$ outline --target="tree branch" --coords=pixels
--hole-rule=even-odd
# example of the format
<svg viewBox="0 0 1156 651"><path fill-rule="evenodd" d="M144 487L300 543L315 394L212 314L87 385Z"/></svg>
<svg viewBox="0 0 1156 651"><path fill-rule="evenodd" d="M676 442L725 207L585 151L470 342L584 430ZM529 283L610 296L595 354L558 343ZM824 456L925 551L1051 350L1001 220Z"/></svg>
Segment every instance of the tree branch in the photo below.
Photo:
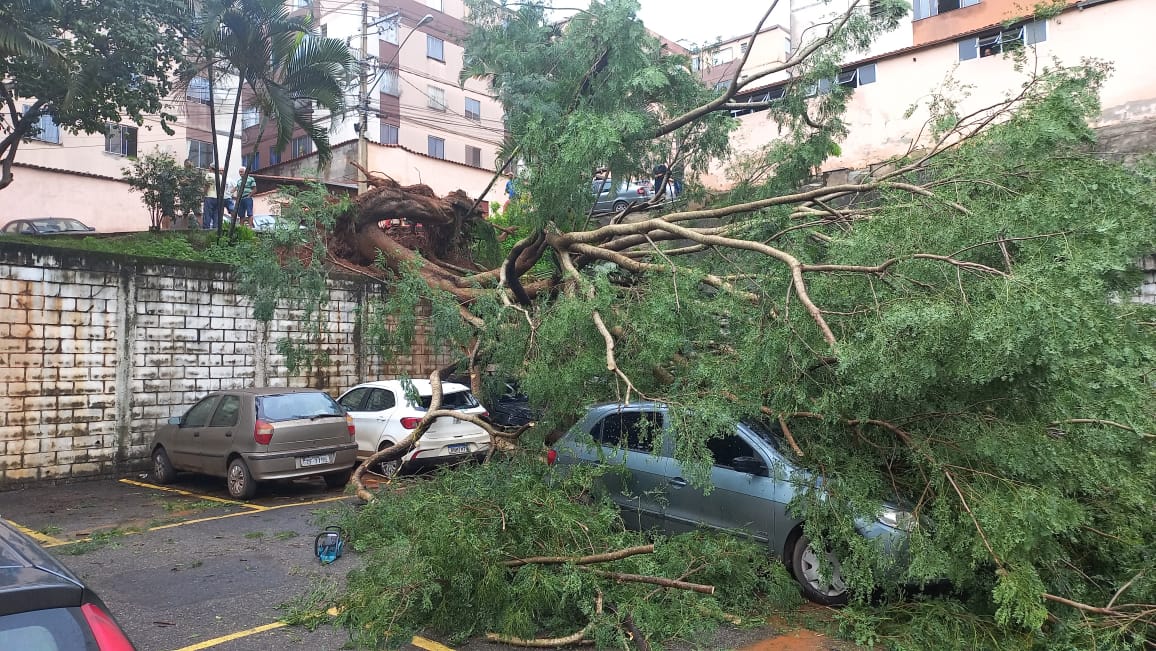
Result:
<svg viewBox="0 0 1156 651"><path fill-rule="evenodd" d="M516 559L502 562L502 565L509 567L518 567L528 564L566 564L583 565L606 562L617 560L635 555L653 553L655 548L654 544L648 544L605 553L576 557L551 556Z"/></svg>

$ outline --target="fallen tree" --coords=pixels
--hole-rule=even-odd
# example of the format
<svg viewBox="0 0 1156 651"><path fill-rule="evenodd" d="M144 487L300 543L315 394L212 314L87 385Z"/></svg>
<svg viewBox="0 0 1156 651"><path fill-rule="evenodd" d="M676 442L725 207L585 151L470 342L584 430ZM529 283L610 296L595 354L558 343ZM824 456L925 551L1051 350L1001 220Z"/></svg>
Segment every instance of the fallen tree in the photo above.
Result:
<svg viewBox="0 0 1156 651"><path fill-rule="evenodd" d="M435 325L479 390L489 378L515 377L544 415L537 427L515 434L488 427L497 445L540 453L542 440L569 427L587 404L602 400L656 399L668 403L680 459L698 486L709 482L708 440L743 418L778 421L798 462L821 478L824 489L796 500L811 535L840 554L848 582L864 597L876 587L875 552L855 534L856 517L874 518L881 499L906 504L925 525L912 532L907 582L948 578L965 598L903 605L903 613L922 612L922 648L959 648L960 639L993 648L1133 648L1152 644L1156 598L1152 486L1156 484L1152 399L1153 309L1130 300L1142 279L1135 263L1156 242L1156 196L1148 176L1096 159L1088 121L1098 115L1097 91L1110 69L1098 61L1067 69L1041 68L1015 94L984 108L961 112L946 90L927 103L925 131L908 152L853 183L814 186L810 175L847 132L840 118L850 92L837 85L815 96L811 86L838 73L838 63L898 20L901 2L870 15L854 7L811 35L777 70L793 72L782 99L764 106L782 128L782 138L746 162L749 182L722 196L691 190L688 204L629 207L608 219L591 219L588 171L608 165L615 179L642 174L657 162L694 171L725 151L736 95L766 76L741 77L742 65L721 94L700 87L683 58L669 55L634 19L632 3L612 0L557 26L539 6L505 9L474 2L470 74L489 76L507 111L510 137L525 163L520 199L506 212L512 226L490 231L466 194L444 196L377 177L372 192L336 210L335 248L388 279L392 293L377 309L382 345L404 340L408 326L390 321L420 300L432 305ZM583 629L596 591L585 583L580 608L536 622L534 608L523 603L496 634L530 639L565 622ZM403 218L428 228L418 246L403 245L380 223ZM859 610L854 621L903 638L886 627L918 618ZM455 414L432 407L411 439L375 456L376 461L402 456L432 418ZM577 557L619 549L626 544L605 544L536 554ZM476 245L483 238L508 238L502 259L485 259ZM488 588L519 589L499 562ZM397 512L374 526L400 527ZM544 260L550 274L530 274ZM504 513L481 506L488 519Z"/></svg>

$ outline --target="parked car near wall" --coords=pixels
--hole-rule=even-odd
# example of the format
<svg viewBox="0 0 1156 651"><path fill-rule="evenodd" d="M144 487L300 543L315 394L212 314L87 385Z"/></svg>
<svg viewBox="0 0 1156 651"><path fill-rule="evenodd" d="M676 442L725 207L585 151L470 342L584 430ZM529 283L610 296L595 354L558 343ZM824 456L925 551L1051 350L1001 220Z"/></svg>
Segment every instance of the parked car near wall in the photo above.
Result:
<svg viewBox="0 0 1156 651"><path fill-rule="evenodd" d="M416 395L408 395L401 380L388 380L365 383L351 388L337 400L351 415L355 424L359 458L365 458L404 439L418 424L431 405L432 392L430 380L415 379L411 381ZM432 423L415 447L401 459L380 464L374 471L388 477L403 471L410 471L486 457L490 448L490 438L486 431L470 422L443 416ZM482 417L489 415L465 385L449 382L442 382L442 409L453 410Z"/></svg>
<svg viewBox="0 0 1156 651"><path fill-rule="evenodd" d="M756 424L739 424L733 434L707 442L714 461L711 471L712 491L708 494L690 484L680 463L674 457L675 444L664 404L655 403L613 404L595 406L551 448L547 455L548 463L562 465L607 463L625 466L627 473L609 472L601 476L603 488L619 507L627 524L633 528L656 529L675 535L699 527L748 532L754 539L767 544L771 554L785 563L809 600L828 605L846 604L848 593L837 557L814 548L804 530L804 523L786 509L809 475L781 452L783 445L776 433ZM878 519L856 523L861 536L879 541L883 553L898 561L906 551L906 534L916 522L912 514L890 505L882 505ZM660 441L656 451L652 441Z"/></svg>
<svg viewBox="0 0 1156 651"><path fill-rule="evenodd" d="M99 597L76 576L34 541L4 521L0 519L0 649L18 651L133 651L134 647Z"/></svg>
<svg viewBox="0 0 1156 651"><path fill-rule="evenodd" d="M8 222L4 227L0 229L0 233L7 234L35 235L74 234L96 231L96 229L86 225L78 220L71 218L46 217L42 218L19 219Z"/></svg>
<svg viewBox="0 0 1156 651"><path fill-rule="evenodd" d="M162 485L174 481L179 470L225 477L229 494L238 499L250 499L255 493L259 482L321 475L330 487L345 486L355 466L357 449L353 420L332 397L320 390L276 387L240 389L212 392L181 415L173 417L156 432L151 445L154 479Z"/></svg>

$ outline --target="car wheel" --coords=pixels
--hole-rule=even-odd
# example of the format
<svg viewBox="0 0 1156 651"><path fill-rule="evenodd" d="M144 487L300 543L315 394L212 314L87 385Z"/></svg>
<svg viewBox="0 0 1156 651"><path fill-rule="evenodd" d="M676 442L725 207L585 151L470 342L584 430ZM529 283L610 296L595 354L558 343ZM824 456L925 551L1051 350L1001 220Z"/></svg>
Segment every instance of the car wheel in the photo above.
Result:
<svg viewBox="0 0 1156 651"><path fill-rule="evenodd" d="M627 201L622 200L614 201L612 208L615 213L619 213L626 209L628 205Z"/></svg>
<svg viewBox="0 0 1156 651"><path fill-rule="evenodd" d="M332 489L339 488L343 488L349 481L353 472L352 468L344 471L327 474L323 476L325 482L327 487Z"/></svg>
<svg viewBox="0 0 1156 651"><path fill-rule="evenodd" d="M826 552L824 561L807 536L803 534L797 538L791 557L791 570L802 589L805 598L813 602L830 606L846 605L849 597L846 585L843 578L839 561L833 553Z"/></svg>
<svg viewBox="0 0 1156 651"><path fill-rule="evenodd" d="M176 479L176 472L166 452L163 447L157 447L153 454L153 478L156 484L168 484L172 482Z"/></svg>
<svg viewBox="0 0 1156 651"><path fill-rule="evenodd" d="M227 486L229 494L234 498L246 500L252 498L256 492L257 484L244 461L240 458L235 458L229 463L227 474Z"/></svg>

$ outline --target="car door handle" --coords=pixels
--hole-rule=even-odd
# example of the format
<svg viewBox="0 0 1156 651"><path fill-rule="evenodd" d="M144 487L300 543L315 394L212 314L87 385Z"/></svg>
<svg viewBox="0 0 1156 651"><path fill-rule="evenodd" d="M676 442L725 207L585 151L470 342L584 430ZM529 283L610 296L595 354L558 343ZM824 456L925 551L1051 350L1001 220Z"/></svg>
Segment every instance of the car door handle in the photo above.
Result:
<svg viewBox="0 0 1156 651"><path fill-rule="evenodd" d="M668 483L672 486L680 488L688 485L688 481L680 477L676 477L668 479Z"/></svg>
<svg viewBox="0 0 1156 651"><path fill-rule="evenodd" d="M193 437L199 437L200 435L200 433L198 432L193 432Z"/></svg>
<svg viewBox="0 0 1156 651"><path fill-rule="evenodd" d="M226 432L224 436L227 437L232 437L233 435L234 434L230 431L228 432Z"/></svg>

